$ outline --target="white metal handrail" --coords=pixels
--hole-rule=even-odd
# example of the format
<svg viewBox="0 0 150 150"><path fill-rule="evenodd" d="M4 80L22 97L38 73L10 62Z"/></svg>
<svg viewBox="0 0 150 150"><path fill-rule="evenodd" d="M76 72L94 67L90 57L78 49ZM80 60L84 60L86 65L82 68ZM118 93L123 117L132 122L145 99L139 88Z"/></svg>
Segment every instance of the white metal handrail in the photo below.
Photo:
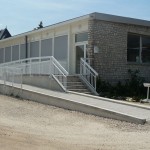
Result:
<svg viewBox="0 0 150 150"><path fill-rule="evenodd" d="M0 81L1 79L4 83L4 85L9 84L7 85L12 85L12 87L13 87L15 83L20 84L21 85L21 89L22 89L22 69L21 68L11 67L6 66L4 67L0 67Z"/></svg>
<svg viewBox="0 0 150 150"><path fill-rule="evenodd" d="M8 62L0 64L0 67L9 66L21 67L24 63L24 65L30 64L28 65L32 64L36 64L37 63L38 65L39 61L42 65L42 62L47 62L45 61L49 62L47 61L52 61L54 65L55 63L56 67L57 65L60 71L61 69L61 73L62 72L67 75L68 75L68 73L61 65L53 56L45 56L43 57L36 57L24 59L19 60L15 61Z"/></svg>
<svg viewBox="0 0 150 150"><path fill-rule="evenodd" d="M63 68L58 65L56 60L52 62L54 67L54 73L53 74L65 88L66 91L67 87L67 77L68 73L66 70L65 73L60 69L65 69ZM58 71L60 72L56 73L55 71L55 67L57 70ZM57 65L56 66L56 64L57 64Z"/></svg>
<svg viewBox="0 0 150 150"><path fill-rule="evenodd" d="M61 85L65 87L66 90L66 85L68 72L64 69L58 61L52 56L48 56L44 57L36 57L24 59L19 60L5 63L1 64L0 63L0 67L10 67L21 68L23 70L23 74L30 75L34 75L36 74L41 75L45 75L54 76L58 78L57 82L59 81L60 83L58 84L63 84Z"/></svg>
<svg viewBox="0 0 150 150"><path fill-rule="evenodd" d="M85 60L82 58L81 57L80 64L80 75L84 80L91 88L95 89L96 92L96 78L98 75L98 73L85 61L87 60Z"/></svg>

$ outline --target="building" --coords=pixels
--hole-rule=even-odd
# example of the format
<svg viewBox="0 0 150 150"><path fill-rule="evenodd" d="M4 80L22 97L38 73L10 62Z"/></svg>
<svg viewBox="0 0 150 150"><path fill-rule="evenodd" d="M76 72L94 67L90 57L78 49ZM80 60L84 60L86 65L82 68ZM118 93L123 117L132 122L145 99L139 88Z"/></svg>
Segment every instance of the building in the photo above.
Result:
<svg viewBox="0 0 150 150"><path fill-rule="evenodd" d="M80 58L84 58L87 59L89 64L97 71L99 75L102 79L112 83L115 83L119 81L122 81L128 78L128 69L135 70L137 69L140 70L140 75L150 82L150 21L117 16L99 13L92 13L87 15L76 18L62 22L39 29L17 35L0 41L0 63L4 63L17 60L33 57L50 56L54 56L67 71L71 74L79 74L80 68Z"/></svg>
<svg viewBox="0 0 150 150"><path fill-rule="evenodd" d="M0 40L5 39L11 37L11 35L7 29L7 28L0 30Z"/></svg>

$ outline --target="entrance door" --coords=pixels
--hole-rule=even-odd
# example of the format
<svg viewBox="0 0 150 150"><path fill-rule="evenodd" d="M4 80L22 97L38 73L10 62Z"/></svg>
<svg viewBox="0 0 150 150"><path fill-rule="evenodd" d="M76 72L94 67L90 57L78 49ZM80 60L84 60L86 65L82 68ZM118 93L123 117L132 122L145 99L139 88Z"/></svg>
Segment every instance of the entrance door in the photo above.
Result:
<svg viewBox="0 0 150 150"><path fill-rule="evenodd" d="M87 58L87 51L86 53L87 48L87 44L85 43L77 45L76 46L76 73L79 74L80 72L80 58Z"/></svg>

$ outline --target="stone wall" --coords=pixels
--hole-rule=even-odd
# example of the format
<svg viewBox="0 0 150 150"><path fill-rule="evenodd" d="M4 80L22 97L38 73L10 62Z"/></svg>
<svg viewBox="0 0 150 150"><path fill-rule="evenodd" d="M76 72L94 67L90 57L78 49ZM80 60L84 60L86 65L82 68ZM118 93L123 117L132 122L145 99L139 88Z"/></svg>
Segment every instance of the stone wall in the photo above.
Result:
<svg viewBox="0 0 150 150"><path fill-rule="evenodd" d="M90 19L89 21L89 25L88 44L89 42L88 49L88 57L93 59L91 60L93 60L91 64L94 68L99 74L102 79L112 83L115 83L119 81L123 81L128 78L128 69L134 70L139 69L140 71L140 76L145 77L146 81L150 82L150 64L143 64L131 63L127 62L127 36L128 32L140 34L145 35L150 35L150 26L148 29L148 27L132 25L103 21ZM94 46L96 46L100 49L98 53L94 53Z"/></svg>

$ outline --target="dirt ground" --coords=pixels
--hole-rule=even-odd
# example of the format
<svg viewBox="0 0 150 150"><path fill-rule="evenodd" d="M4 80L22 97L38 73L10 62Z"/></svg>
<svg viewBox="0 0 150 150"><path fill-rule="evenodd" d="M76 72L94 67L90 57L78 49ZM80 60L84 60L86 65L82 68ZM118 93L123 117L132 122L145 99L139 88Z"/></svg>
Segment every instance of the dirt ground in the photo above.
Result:
<svg viewBox="0 0 150 150"><path fill-rule="evenodd" d="M108 119L102 118L73 111L66 110L25 100L20 100L6 96L0 95L0 150L150 150L150 124L141 125L137 125L119 121Z"/></svg>

